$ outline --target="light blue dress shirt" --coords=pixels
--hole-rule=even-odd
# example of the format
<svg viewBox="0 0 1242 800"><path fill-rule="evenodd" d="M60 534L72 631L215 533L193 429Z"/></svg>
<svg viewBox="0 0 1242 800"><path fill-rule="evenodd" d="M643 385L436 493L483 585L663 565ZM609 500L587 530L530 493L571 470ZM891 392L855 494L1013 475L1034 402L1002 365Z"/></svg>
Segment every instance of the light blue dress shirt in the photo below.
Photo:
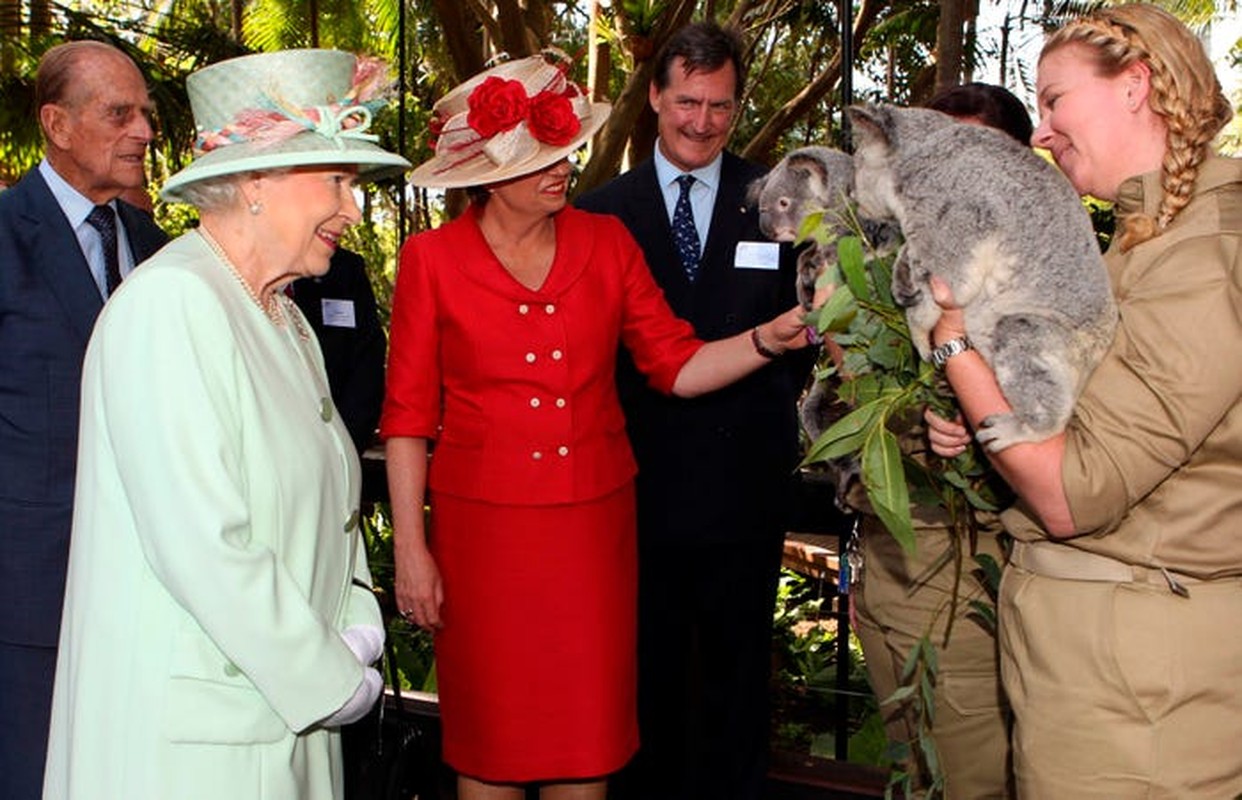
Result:
<svg viewBox="0 0 1242 800"><path fill-rule="evenodd" d="M107 283L102 242L98 231L85 220L96 205L83 195L60 176L44 158L37 168L74 231L102 298L107 299ZM117 213L118 259L122 279L132 271L134 264L123 222ZM117 203L113 200L108 203L116 211Z"/></svg>
<svg viewBox="0 0 1242 800"><path fill-rule="evenodd" d="M705 251L710 224L720 180L723 155L718 155L712 162L703 167L690 172L696 179L690 190L690 198L695 225L699 236L700 252ZM684 173L670 162L662 153L657 140L653 156L658 181L664 198L668 218L671 224L680 189L676 179Z"/></svg>

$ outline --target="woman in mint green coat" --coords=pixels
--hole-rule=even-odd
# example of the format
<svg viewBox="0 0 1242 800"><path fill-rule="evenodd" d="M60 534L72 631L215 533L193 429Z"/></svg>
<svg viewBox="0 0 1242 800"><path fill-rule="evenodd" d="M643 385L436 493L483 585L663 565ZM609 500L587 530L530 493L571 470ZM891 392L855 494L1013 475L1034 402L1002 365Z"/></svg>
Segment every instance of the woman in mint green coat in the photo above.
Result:
<svg viewBox="0 0 1242 800"><path fill-rule="evenodd" d="M199 206L202 225L167 246L129 276L105 307L92 336L84 367L80 448L68 582L60 641L44 797L137 800L342 797L339 726L363 716L378 698L382 682L374 666L384 638L359 532L359 465L351 440L333 407L317 342L297 308L280 290L293 278L324 273L342 230L360 219L352 188L356 179L409 165L369 142L367 98L378 72L349 54L330 51L288 51L226 61L191 75L188 86L199 134L195 162L169 180L164 194Z"/></svg>

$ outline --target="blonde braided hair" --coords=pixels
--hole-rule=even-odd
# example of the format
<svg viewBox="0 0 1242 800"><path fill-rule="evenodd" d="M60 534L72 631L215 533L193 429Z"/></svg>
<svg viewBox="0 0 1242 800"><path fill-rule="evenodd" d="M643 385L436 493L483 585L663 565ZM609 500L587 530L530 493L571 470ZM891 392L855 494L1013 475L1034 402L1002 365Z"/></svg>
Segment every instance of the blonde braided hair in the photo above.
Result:
<svg viewBox="0 0 1242 800"><path fill-rule="evenodd" d="M1138 61L1150 68L1149 108L1164 121L1167 134L1161 177L1163 194L1156 219L1139 211L1124 218L1124 229L1117 242L1122 252L1161 233L1189 202L1201 164L1210 153L1210 143L1234 114L1202 44L1186 26L1163 10L1142 2L1102 8L1064 26L1048 37L1039 58L1073 43L1089 50L1100 76L1113 77Z"/></svg>

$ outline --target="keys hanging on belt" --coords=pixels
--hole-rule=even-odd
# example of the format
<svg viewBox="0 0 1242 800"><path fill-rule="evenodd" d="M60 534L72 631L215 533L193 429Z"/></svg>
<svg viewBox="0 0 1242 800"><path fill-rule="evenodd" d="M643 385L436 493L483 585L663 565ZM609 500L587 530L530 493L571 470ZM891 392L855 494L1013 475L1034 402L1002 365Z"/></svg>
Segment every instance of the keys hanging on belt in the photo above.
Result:
<svg viewBox="0 0 1242 800"><path fill-rule="evenodd" d="M843 557L839 559L839 569L838 592L842 594L848 594L852 585L861 585L864 577L864 558L861 550L860 517L856 515L853 520L852 528L847 541Z"/></svg>

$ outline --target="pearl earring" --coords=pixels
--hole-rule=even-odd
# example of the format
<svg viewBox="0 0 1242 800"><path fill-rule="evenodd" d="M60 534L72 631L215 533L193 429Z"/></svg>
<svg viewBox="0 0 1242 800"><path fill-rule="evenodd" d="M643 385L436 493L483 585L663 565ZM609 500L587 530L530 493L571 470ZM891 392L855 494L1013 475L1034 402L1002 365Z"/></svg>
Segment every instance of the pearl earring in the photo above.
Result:
<svg viewBox="0 0 1242 800"><path fill-rule="evenodd" d="M253 215L258 215L263 211L263 207L261 202L256 200L250 204L248 208L249 212Z"/></svg>

